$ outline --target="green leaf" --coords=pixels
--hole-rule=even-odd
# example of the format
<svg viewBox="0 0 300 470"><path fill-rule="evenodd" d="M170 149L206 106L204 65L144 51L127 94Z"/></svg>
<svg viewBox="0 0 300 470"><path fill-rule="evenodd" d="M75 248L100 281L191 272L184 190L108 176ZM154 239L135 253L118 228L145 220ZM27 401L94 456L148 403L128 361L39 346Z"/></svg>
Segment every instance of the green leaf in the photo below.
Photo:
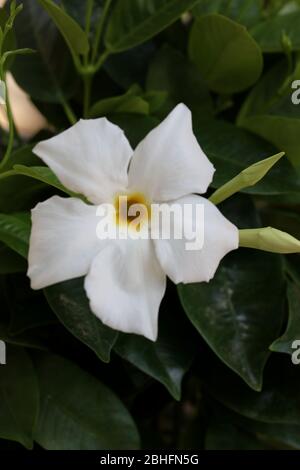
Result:
<svg viewBox="0 0 300 470"><path fill-rule="evenodd" d="M299 137L300 129L300 116L299 107L292 102L291 89L290 85L294 78L288 76L287 63L284 61L280 61L268 71L253 90L249 94L244 103L240 111L237 121L238 125L264 138L272 143L279 149L284 151L294 166L299 167L300 165ZM295 74L298 73L296 68Z"/></svg>
<svg viewBox="0 0 300 470"><path fill-rule="evenodd" d="M135 148L148 133L161 122L155 117L150 116L127 114L119 114L114 114L109 116L109 120L123 129L132 147Z"/></svg>
<svg viewBox="0 0 300 470"><path fill-rule="evenodd" d="M35 166L31 167L27 167L24 165L14 165L13 170L14 168L16 174L27 176L42 182L48 185L52 186L69 195L72 197L78 197L78 195L69 190L61 184L56 176L49 167L44 167Z"/></svg>
<svg viewBox="0 0 300 470"><path fill-rule="evenodd" d="M231 180L226 183L216 191L210 196L209 200L215 204L218 204L229 197L238 192L248 187L253 186L258 183L279 160L283 157L284 153L282 152L268 158L255 163L249 167L245 169Z"/></svg>
<svg viewBox="0 0 300 470"><path fill-rule="evenodd" d="M189 55L192 61L197 65L208 85L215 92L227 94L240 92L254 84L258 79L262 71L263 63L262 55L260 49L244 27L221 15L213 14L198 18L195 22L191 30L189 45Z"/></svg>
<svg viewBox="0 0 300 470"><path fill-rule="evenodd" d="M10 249L4 244L0 243L0 275L3 274L13 273L20 272L25 272L27 268L27 264L24 259L20 256L14 251Z"/></svg>
<svg viewBox="0 0 300 470"><path fill-rule="evenodd" d="M197 138L202 148L214 165L216 170L212 184L212 187L217 188L225 184L248 166L266 158L269 155L276 153L276 149L269 143L245 130L238 128L229 122L213 120L208 119L204 121L202 116L198 117L195 113L193 119L193 127ZM252 187L241 190L246 193L267 195L289 193L299 193L300 189L300 181L294 169L287 159L281 159L271 170L265 178Z"/></svg>
<svg viewBox="0 0 300 470"><path fill-rule="evenodd" d="M208 434L207 438L208 444L214 443L215 444L226 445L231 442L231 446L235 444L229 433L230 427L233 433L233 437L236 438L236 443L243 445L252 442L254 446L256 441L256 445L262 446L259 448L284 449L292 447L298 449L300 444L300 426L291 424L275 423L265 423L246 418L223 407L218 404L214 410L213 427L209 426ZM224 431L227 426L227 432ZM212 430L213 435L210 434ZM221 433L223 427L223 433Z"/></svg>
<svg viewBox="0 0 300 470"><path fill-rule="evenodd" d="M269 254L239 250L239 252L230 254L221 264L213 280L206 284L179 285L178 288L182 304L189 318L199 332L221 360L242 377L249 386L256 390L261 390L263 369L270 354L269 345L278 335L281 327L283 314L283 274L281 261L279 257Z"/></svg>
<svg viewBox="0 0 300 470"><path fill-rule="evenodd" d="M236 425L235 423L229 422L222 415L218 414L218 416L213 417L209 423L205 439L205 449L208 450L266 450L266 446L258 440L256 436Z"/></svg>
<svg viewBox="0 0 300 470"><path fill-rule="evenodd" d="M59 319L68 330L78 339L91 348L100 359L105 362L109 362L112 348L117 338L118 333L105 325L91 312L88 300L83 287L83 279L76 279L74 280L66 281L47 288L45 290L45 294L49 304Z"/></svg>
<svg viewBox="0 0 300 470"><path fill-rule="evenodd" d="M135 425L128 411L116 395L98 380L67 360L57 356L39 354L36 361L37 370L40 388L41 400L39 417L35 432L35 440L44 448L50 450L86 450L137 449L139 445L139 436Z"/></svg>
<svg viewBox="0 0 300 470"><path fill-rule="evenodd" d="M300 425L300 411L298 406L300 390L299 370L293 363L288 355L273 355L266 368L264 379L264 387L260 393L253 391L242 382L238 376L218 364L211 365L211 371L214 371L209 375L207 386L211 394L220 402L232 410L246 417L260 422L281 424L291 424Z"/></svg>
<svg viewBox="0 0 300 470"><path fill-rule="evenodd" d="M85 33L79 25L63 10L51 0L38 0L39 2L48 13L60 31L64 38L70 50L74 55L81 54L87 54L89 50L89 44L88 39Z"/></svg>
<svg viewBox="0 0 300 470"><path fill-rule="evenodd" d="M168 45L164 45L154 57L150 64L148 72L146 85L148 90L158 90L168 92L169 98L168 107L168 111L180 102L185 103L192 111L199 110L203 113L213 114L213 102L206 84L196 66L192 63L182 54Z"/></svg>
<svg viewBox="0 0 300 470"><path fill-rule="evenodd" d="M10 51L8 51L2 55L1 60L2 66L4 66L5 62L11 57L17 56L20 55L26 55L31 54L36 52L35 50L28 48L23 48L21 49L17 49Z"/></svg>
<svg viewBox="0 0 300 470"><path fill-rule="evenodd" d="M21 348L11 346L7 346L7 350L6 365L0 365L0 437L18 442L28 448L33 448L33 429L37 417L39 400L38 387L37 381L32 363L26 351Z"/></svg>
<svg viewBox="0 0 300 470"><path fill-rule="evenodd" d="M245 229L239 231L239 246L242 247L251 248L270 252L275 253L285 254L296 253L300 253L300 241L293 237L287 233L283 232L272 227L263 227L265 228Z"/></svg>
<svg viewBox="0 0 300 470"><path fill-rule="evenodd" d="M291 355L294 351L292 345L295 340L300 338L300 314L299 316L300 308L300 282L299 284L289 281L288 283L287 292L289 312L288 323L285 331L283 335L279 338L274 341L270 347L271 351L286 353Z"/></svg>
<svg viewBox="0 0 300 470"><path fill-rule="evenodd" d="M31 219L29 213L17 213L13 214L0 214L0 241L4 243L13 250L15 251L25 258L27 258L28 249L29 245L29 240L31 225Z"/></svg>
<svg viewBox="0 0 300 470"><path fill-rule="evenodd" d="M0 212L8 213L27 210L31 209L39 201L42 194L47 189L46 185L40 182L36 183L26 177L17 175L13 175L3 179L3 174L0 175ZM40 160L32 152L32 147L28 145L20 148L11 154L10 158L7 163L3 168L3 172L11 172L12 168L15 164L34 165L40 164Z"/></svg>
<svg viewBox="0 0 300 470"><path fill-rule="evenodd" d="M105 116L112 113L128 113L145 115L149 114L149 104L142 96L138 96L139 91L139 87L133 86L123 95L109 98L103 99L95 103L92 107L89 113L90 117L96 117Z"/></svg>
<svg viewBox="0 0 300 470"><path fill-rule="evenodd" d="M69 50L56 26L48 14L36 0L27 0L23 4L23 12L17 17L14 28L18 44L28 48L35 49L37 53L25 57L19 56L13 63L12 70L14 77L19 85L29 94L31 98L42 102L61 103L63 97L70 98L77 91L77 87L79 80L78 74L75 73L73 62ZM45 42L45 35L48 37Z"/></svg>
<svg viewBox="0 0 300 470"><path fill-rule="evenodd" d="M289 14L277 15L255 26L251 29L251 33L263 51L264 52L283 52L282 37L283 33L287 34L291 42L292 50L300 50L300 34L299 30L300 14L300 10Z"/></svg>
<svg viewBox="0 0 300 470"><path fill-rule="evenodd" d="M111 15L105 37L105 43L109 52L119 52L133 47L149 39L167 27L174 22L187 10L194 6L198 0L118 0L114 9Z"/></svg>
<svg viewBox="0 0 300 470"><path fill-rule="evenodd" d="M160 311L159 332L157 341L153 342L141 336L124 334L120 335L114 348L115 351L122 357L150 376L162 383L176 400L180 400L181 394L181 385L183 377L191 365L195 352L195 345L190 333L183 319L178 318L173 311L171 316L162 315Z"/></svg>
<svg viewBox="0 0 300 470"><path fill-rule="evenodd" d="M253 25L257 23L261 19L262 13L262 0L200 0L197 5L193 9L193 13L195 16L208 15L206 14L218 13L228 17L235 21L244 25L248 27Z"/></svg>

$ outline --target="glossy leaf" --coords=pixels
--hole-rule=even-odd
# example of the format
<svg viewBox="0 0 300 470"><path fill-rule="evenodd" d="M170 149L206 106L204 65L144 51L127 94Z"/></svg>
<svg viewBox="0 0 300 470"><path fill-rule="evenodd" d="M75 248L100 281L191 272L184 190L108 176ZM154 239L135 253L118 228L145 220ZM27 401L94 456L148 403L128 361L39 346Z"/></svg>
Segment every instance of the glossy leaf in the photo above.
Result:
<svg viewBox="0 0 300 470"><path fill-rule="evenodd" d="M256 436L237 426L233 423L229 422L221 415L213 418L210 422L207 431L205 442L205 446L206 450L265 450L266 448L265 444L257 439Z"/></svg>
<svg viewBox="0 0 300 470"><path fill-rule="evenodd" d="M244 27L221 15L213 14L197 18L193 26L190 35L189 46L189 55L192 61L198 66L199 70L209 86L213 91L226 94L239 92L253 85L258 79L262 71L263 63L261 51L256 43L252 38Z"/></svg>
<svg viewBox="0 0 300 470"><path fill-rule="evenodd" d="M108 98L103 99L95 103L92 107L89 113L91 117L98 117L105 116L112 113L128 113L145 115L149 114L149 105L145 99L141 96L139 96L139 89L133 86L124 94L119 96Z"/></svg>
<svg viewBox="0 0 300 470"><path fill-rule="evenodd" d="M196 16L206 15L207 14L218 13L228 17L235 21L244 25L248 27L252 25L257 23L261 18L262 14L262 0L200 0L193 10L193 14Z"/></svg>
<svg viewBox="0 0 300 470"><path fill-rule="evenodd" d="M26 261L14 251L8 248L8 246L2 243L0 245L0 275L3 274L13 273L26 271L27 267Z"/></svg>
<svg viewBox="0 0 300 470"><path fill-rule="evenodd" d="M172 317L164 315L160 320L159 325L159 334L156 342L150 341L141 336L120 334L114 350L122 357L150 376L162 383L169 391L172 396L178 401L181 396L181 385L183 377L189 368L195 354L195 344L191 335L184 321L173 313Z"/></svg>
<svg viewBox="0 0 300 470"><path fill-rule="evenodd" d="M0 437L18 442L28 448L33 448L33 430L38 411L39 398L38 385L37 380L33 366L29 356L22 348L7 346L7 352L6 365L0 366Z"/></svg>
<svg viewBox="0 0 300 470"><path fill-rule="evenodd" d="M91 312L88 300L83 287L83 279L76 279L57 284L45 289L45 294L49 304L59 319L64 325L74 336L92 349L96 353L99 358L105 362L109 362L111 350L117 338L118 333L106 326Z"/></svg>
<svg viewBox="0 0 300 470"><path fill-rule="evenodd" d="M262 375L264 367L269 356L269 345L278 335L282 324L283 314L283 300L284 284L282 266L279 258L274 255L239 250L239 252L233 253L222 262L213 280L206 284L179 285L179 292L182 304L189 318L199 332L218 356L232 369L243 378L248 385L256 390L260 390L262 385Z"/></svg>
<svg viewBox="0 0 300 470"><path fill-rule="evenodd" d="M139 436L135 425L128 411L119 399L112 391L91 375L81 369L70 361L54 355L40 354L37 359L36 364L41 396L40 411L35 433L35 440L44 448L50 450L86 450L137 449L139 445Z"/></svg>
<svg viewBox="0 0 300 470"><path fill-rule="evenodd" d="M58 28L65 39L70 49L74 55L79 54L86 54L89 50L89 43L85 33L77 23L62 9L51 0L38 0L39 2L52 18Z"/></svg>
<svg viewBox="0 0 300 470"><path fill-rule="evenodd" d="M110 19L105 37L105 42L107 49L111 52L119 52L133 47L149 39L164 29L175 21L186 11L194 6L198 0L118 0L113 11Z"/></svg>
<svg viewBox="0 0 300 470"><path fill-rule="evenodd" d="M285 355L273 355L271 360L266 369L263 390L259 393L252 390L239 378L227 369L218 365L214 364L213 371L209 378L208 383L209 390L217 400L232 410L248 418L261 422L283 424L291 424L300 425L300 411L298 406L300 389L299 372L297 368L292 364L289 356Z"/></svg>
<svg viewBox="0 0 300 470"><path fill-rule="evenodd" d="M274 144L278 149L286 152L287 156L296 168L300 166L299 138L300 126L300 117L299 106L293 104L290 85L292 78L287 76L287 65L285 61L280 61L266 73L262 79L250 93L246 99L240 111L238 118L238 125L264 138Z"/></svg>
<svg viewBox="0 0 300 470"><path fill-rule="evenodd" d="M287 291L288 300L289 314L288 323L284 334L273 343L272 342L271 349L272 351L285 353L292 354L295 350L292 346L295 340L300 339L300 283L296 284L295 282L289 281Z"/></svg>
<svg viewBox="0 0 300 470"><path fill-rule="evenodd" d="M181 102L185 103L192 111L199 110L203 113L213 114L213 103L207 85L205 84L200 72L195 65L186 58L183 54L166 44L158 52L154 57L149 68L147 78L147 90L159 90L167 92L169 96L168 105L168 110L173 108L177 104Z"/></svg>
<svg viewBox="0 0 300 470"><path fill-rule="evenodd" d="M29 245L29 240L31 225L31 219L29 213L16 213L14 214L0 214L0 241L4 243L13 250L25 258L27 258L28 249Z"/></svg>
<svg viewBox="0 0 300 470"><path fill-rule="evenodd" d="M28 56L20 56L14 61L12 69L14 77L19 85L34 99L44 102L57 103L61 103L63 97L69 97L74 95L79 80L74 70L72 59L69 50L51 17L47 13L36 0L26 0L23 4L23 12L17 17L14 28L18 44L36 50L36 53Z"/></svg>
<svg viewBox="0 0 300 470"><path fill-rule="evenodd" d="M296 11L289 14L284 14L275 16L255 26L251 29L251 33L264 52L283 52L282 37L283 32L288 35L292 48L292 50L300 50L300 35L299 31L300 11Z"/></svg>
<svg viewBox="0 0 300 470"><path fill-rule="evenodd" d="M49 167L45 167L35 166L31 167L27 167L24 165L14 165L13 169L14 169L16 175L24 175L42 182L46 184L54 187L67 194L71 196L76 196L76 194L69 190L64 186L60 182L56 176Z"/></svg>
<svg viewBox="0 0 300 470"><path fill-rule="evenodd" d="M226 183L247 167L276 153L276 149L266 141L244 130L239 128L228 122L213 120L203 120L203 117L198 118L197 114L193 115L193 125L195 134L201 146L214 165L216 170L212 184L216 189ZM287 159L281 159L270 171L265 177L254 186L250 188L245 188L241 191L248 193L269 195L298 192L300 188L300 181L294 169Z"/></svg>

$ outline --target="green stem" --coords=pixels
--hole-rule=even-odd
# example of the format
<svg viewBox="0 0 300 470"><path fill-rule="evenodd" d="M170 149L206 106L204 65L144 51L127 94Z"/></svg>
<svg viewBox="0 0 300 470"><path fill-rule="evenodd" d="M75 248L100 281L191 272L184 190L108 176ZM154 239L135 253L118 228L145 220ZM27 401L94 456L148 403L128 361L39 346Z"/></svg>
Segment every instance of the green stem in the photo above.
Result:
<svg viewBox="0 0 300 470"><path fill-rule="evenodd" d="M89 37L91 26L91 21L94 4L94 0L88 0L87 4L86 15L85 26L85 30L87 37Z"/></svg>
<svg viewBox="0 0 300 470"><path fill-rule="evenodd" d="M104 52L99 58L96 64L95 65L95 70L98 71L102 66L110 54L110 52L108 51L104 51Z"/></svg>
<svg viewBox="0 0 300 470"><path fill-rule="evenodd" d="M96 30L95 39L93 47L92 60L93 64L96 60L103 30L105 22L106 19L109 11L112 0L106 0L103 9L101 17Z"/></svg>
<svg viewBox="0 0 300 470"><path fill-rule="evenodd" d="M91 96L92 76L91 75L87 75L83 77L84 81L84 97L83 110L83 114L84 118L87 118L89 113L90 102Z"/></svg>
<svg viewBox="0 0 300 470"><path fill-rule="evenodd" d="M6 109L9 127L9 136L7 148L3 158L1 162L0 163L0 170L4 168L7 163L10 157L13 148L14 138L14 125L12 113L10 103L8 90L6 82L5 73L4 75L2 70L1 73L1 79L3 78L4 84L5 82L6 94Z"/></svg>
<svg viewBox="0 0 300 470"><path fill-rule="evenodd" d="M69 121L72 125L76 124L77 120L77 118L71 107L63 95L60 97L60 101L62 106Z"/></svg>
<svg viewBox="0 0 300 470"><path fill-rule="evenodd" d="M5 179L7 177L11 176L15 176L17 174L15 170L11 170L1 173L0 174L0 179Z"/></svg>

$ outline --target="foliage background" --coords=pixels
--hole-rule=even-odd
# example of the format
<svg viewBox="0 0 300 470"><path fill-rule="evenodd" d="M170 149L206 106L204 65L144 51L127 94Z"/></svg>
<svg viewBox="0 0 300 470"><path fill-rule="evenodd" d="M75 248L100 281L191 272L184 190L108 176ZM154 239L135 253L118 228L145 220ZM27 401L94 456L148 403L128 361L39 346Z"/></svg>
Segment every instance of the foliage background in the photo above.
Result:
<svg viewBox="0 0 300 470"><path fill-rule="evenodd" d="M0 366L0 448L97 449L177 448L186 449L300 449L300 368L291 363L292 341L300 338L300 272L299 255L284 256L244 249L230 254L221 264L214 279L209 284L169 285L161 307L158 342L153 343L142 337L118 333L106 327L90 312L81 279L65 282L38 292L31 291L26 274L26 259L30 226L30 208L54 194L63 194L64 189L51 173L31 151L34 143L61 131L80 117L107 117L122 127L134 147L180 101L192 109L194 130L199 142L217 169L210 193L250 164L283 150L287 155L261 182L222 203L221 211L241 229L271 225L300 238L300 107L291 103L291 82L300 77L300 2L277 0L118 0L104 4L111 7L105 17L103 0L94 0L89 23L86 14L89 0L56 0L60 12L57 19L48 0L26 0L2 49L33 48L36 53L13 57L5 65L49 123L41 132L26 140L15 133L10 158L0 169L0 338L7 343L7 366ZM95 51L95 61L101 60L100 68L87 71L87 46L97 44L97 28L104 17L101 40ZM3 158L9 141L9 134L2 132L0 150ZM9 11L0 9L0 24L3 29ZM78 68L79 57L85 67Z"/></svg>

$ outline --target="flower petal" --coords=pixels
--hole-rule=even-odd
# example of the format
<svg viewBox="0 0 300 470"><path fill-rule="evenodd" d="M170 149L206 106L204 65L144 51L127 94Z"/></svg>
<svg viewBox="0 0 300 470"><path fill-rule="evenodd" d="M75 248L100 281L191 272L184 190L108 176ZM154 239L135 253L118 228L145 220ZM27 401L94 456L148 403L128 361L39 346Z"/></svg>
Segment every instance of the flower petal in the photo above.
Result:
<svg viewBox="0 0 300 470"><path fill-rule="evenodd" d="M92 120L81 120L69 129L50 139L40 142L33 150L53 171L63 184L68 188L77 193L83 194L92 202L96 204L110 201L116 193L126 190L128 180L127 171L130 158L133 152L127 139L121 129L104 118Z"/></svg>
<svg viewBox="0 0 300 470"><path fill-rule="evenodd" d="M212 279L222 258L229 252L238 248L239 240L238 229L229 221L223 216L216 206L206 199L195 195L191 195L180 199L174 202L183 208L185 204L191 204L193 208L192 217L189 217L184 209L184 214L183 223L186 228L191 221L191 226L194 231L196 230L196 204L203 205L204 210L203 227L203 248L190 251L186 249L186 243L191 241L185 237L182 239L162 239L154 240L157 255L163 269L171 280L175 283L190 283L208 281ZM174 223L179 224L178 220Z"/></svg>
<svg viewBox="0 0 300 470"><path fill-rule="evenodd" d="M129 187L136 191L145 193L153 201L164 201L173 200L191 193L205 193L212 180L214 168L200 147L193 132L191 112L185 105L179 104L160 125L150 132L135 150L129 169Z"/></svg>
<svg viewBox="0 0 300 470"><path fill-rule="evenodd" d="M91 310L101 319L103 323L115 329L128 333L134 333L142 335L151 340L155 341L157 336L157 329L159 306L165 291L166 283L166 278L156 258L152 240L133 240L129 238L125 240L113 240L101 250L95 259L88 274L85 279L85 289L90 300Z"/></svg>
<svg viewBox="0 0 300 470"><path fill-rule="evenodd" d="M79 199L54 196L46 201L38 204L32 211L32 227L28 260L29 266L27 273L31 280L32 289L39 289L66 280L82 276L88 272L93 259L99 251L102 242L97 238L96 229L99 219L96 215L97 207L88 205Z"/></svg>

